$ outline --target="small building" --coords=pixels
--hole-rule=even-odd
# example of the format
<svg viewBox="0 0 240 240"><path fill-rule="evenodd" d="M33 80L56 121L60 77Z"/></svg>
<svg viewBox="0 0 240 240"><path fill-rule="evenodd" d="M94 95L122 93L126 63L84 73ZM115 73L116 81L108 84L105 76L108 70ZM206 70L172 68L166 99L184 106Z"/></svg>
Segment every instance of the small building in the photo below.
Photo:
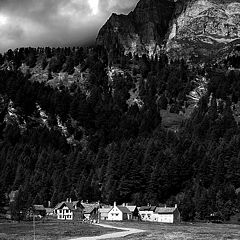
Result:
<svg viewBox="0 0 240 240"><path fill-rule="evenodd" d="M117 207L116 202L114 202L114 205L110 211L109 210L108 216L108 220L111 221L117 221L130 220L132 219L132 215L130 211L127 207L122 206L118 206Z"/></svg>
<svg viewBox="0 0 240 240"><path fill-rule="evenodd" d="M32 219L34 217L35 219L39 219L39 220L46 216L46 210L44 206L42 205L34 205L28 209L25 213L25 218L28 220Z"/></svg>
<svg viewBox="0 0 240 240"><path fill-rule="evenodd" d="M162 207L158 207L155 209L154 220L155 218L157 222L166 223L176 223L180 222L180 213L177 207L177 203L175 206L176 207L166 207L168 206Z"/></svg>
<svg viewBox="0 0 240 240"><path fill-rule="evenodd" d="M84 216L85 219L89 220L93 220L97 221L98 219L98 215L99 203L90 203L86 202L85 204L82 200L81 204L84 208L83 212Z"/></svg>
<svg viewBox="0 0 240 240"><path fill-rule="evenodd" d="M142 221L150 221L152 222L157 221L155 214L154 215L156 208L156 206L143 206L139 208L139 213Z"/></svg>
<svg viewBox="0 0 240 240"><path fill-rule="evenodd" d="M46 215L49 216L53 216L54 214L54 209L49 207L44 209L46 209Z"/></svg>
<svg viewBox="0 0 240 240"><path fill-rule="evenodd" d="M107 221L108 219L108 213L111 211L112 207L102 207L104 208L100 208L98 209L99 213L99 220L103 221Z"/></svg>
<svg viewBox="0 0 240 240"><path fill-rule="evenodd" d="M136 205L130 205L127 203L125 203L121 206L127 207L131 213L131 220L139 220L140 214L139 216L139 211Z"/></svg>
<svg viewBox="0 0 240 240"><path fill-rule="evenodd" d="M57 219L62 220L82 220L83 218L83 210L84 208L79 201L72 201L71 198L65 201L58 204L54 209L55 214L57 215Z"/></svg>

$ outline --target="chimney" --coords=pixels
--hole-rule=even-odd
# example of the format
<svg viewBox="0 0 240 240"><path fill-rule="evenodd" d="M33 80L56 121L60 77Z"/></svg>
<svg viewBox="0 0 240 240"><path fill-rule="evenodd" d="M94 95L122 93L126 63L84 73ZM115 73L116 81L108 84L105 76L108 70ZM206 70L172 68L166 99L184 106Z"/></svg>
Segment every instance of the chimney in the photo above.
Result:
<svg viewBox="0 0 240 240"><path fill-rule="evenodd" d="M121 205L125 207L126 205L126 203L124 203Z"/></svg>
<svg viewBox="0 0 240 240"><path fill-rule="evenodd" d="M83 202L85 201L81 200L81 204L85 203Z"/></svg>
<svg viewBox="0 0 240 240"><path fill-rule="evenodd" d="M69 200L70 204L72 201L72 199L70 197Z"/></svg>
<svg viewBox="0 0 240 240"><path fill-rule="evenodd" d="M167 208L167 205L165 203L164 207Z"/></svg>
<svg viewBox="0 0 240 240"><path fill-rule="evenodd" d="M51 202L49 200L48 202L48 208L52 207L51 206Z"/></svg>
<svg viewBox="0 0 240 240"><path fill-rule="evenodd" d="M87 205L88 204L88 200L86 200Z"/></svg>
<svg viewBox="0 0 240 240"><path fill-rule="evenodd" d="M69 199L67 198L66 202L69 202Z"/></svg>
<svg viewBox="0 0 240 240"><path fill-rule="evenodd" d="M175 204L175 208L179 207L177 206L179 205Z"/></svg>
<svg viewBox="0 0 240 240"><path fill-rule="evenodd" d="M116 207L116 200L114 203L114 207Z"/></svg>

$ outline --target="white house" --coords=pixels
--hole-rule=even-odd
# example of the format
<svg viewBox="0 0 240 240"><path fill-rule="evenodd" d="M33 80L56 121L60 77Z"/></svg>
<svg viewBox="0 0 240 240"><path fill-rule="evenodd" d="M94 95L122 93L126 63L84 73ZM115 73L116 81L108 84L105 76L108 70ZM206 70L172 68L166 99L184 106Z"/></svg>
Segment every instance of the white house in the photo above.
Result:
<svg viewBox="0 0 240 240"><path fill-rule="evenodd" d="M180 222L180 213L177 207L177 205L174 206L176 207L157 207L154 214L154 218L155 218L157 222L166 223L175 223Z"/></svg>
<svg viewBox="0 0 240 240"><path fill-rule="evenodd" d="M142 221L148 221L152 222L157 221L155 214L156 206L142 206L141 208L140 206L139 213Z"/></svg>
<svg viewBox="0 0 240 240"><path fill-rule="evenodd" d="M108 213L111 211L112 207L102 207L104 208L99 208L98 213L99 211L99 220L104 220L102 221L106 220L104 221L108 220Z"/></svg>
<svg viewBox="0 0 240 240"><path fill-rule="evenodd" d="M58 204L54 209L55 214L57 215L57 219L62 220L71 220L76 219L74 220L79 220L83 219L83 210L84 208L79 201L71 201L71 198L65 201Z"/></svg>
<svg viewBox="0 0 240 240"><path fill-rule="evenodd" d="M111 221L117 221L130 220L132 219L132 215L130 211L127 207L122 206L118 206L117 207L116 202L114 202L114 205L110 211L109 210L108 216L108 220Z"/></svg>

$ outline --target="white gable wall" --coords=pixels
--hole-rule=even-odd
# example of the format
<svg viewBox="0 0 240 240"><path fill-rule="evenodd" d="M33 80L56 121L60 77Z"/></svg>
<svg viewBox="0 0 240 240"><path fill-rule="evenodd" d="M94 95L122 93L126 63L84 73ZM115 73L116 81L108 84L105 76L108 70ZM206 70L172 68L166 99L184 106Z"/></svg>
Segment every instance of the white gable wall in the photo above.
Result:
<svg viewBox="0 0 240 240"><path fill-rule="evenodd" d="M57 209L57 219L64 220L72 220L73 218L73 212L66 206L65 206L61 209Z"/></svg>
<svg viewBox="0 0 240 240"><path fill-rule="evenodd" d="M173 223L174 221L174 214L170 213L171 214L155 214L159 216L157 216L157 220L158 222L167 223Z"/></svg>
<svg viewBox="0 0 240 240"><path fill-rule="evenodd" d="M108 220L111 221L122 221L123 219L123 213L116 207L118 206L114 206L108 214Z"/></svg>

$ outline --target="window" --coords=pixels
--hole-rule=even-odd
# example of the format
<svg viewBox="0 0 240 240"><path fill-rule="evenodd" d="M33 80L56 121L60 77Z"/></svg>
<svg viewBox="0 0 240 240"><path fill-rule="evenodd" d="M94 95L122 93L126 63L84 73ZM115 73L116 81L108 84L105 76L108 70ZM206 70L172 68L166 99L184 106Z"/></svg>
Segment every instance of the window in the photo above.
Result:
<svg viewBox="0 0 240 240"><path fill-rule="evenodd" d="M148 218L152 217L151 216L151 214L147 214Z"/></svg>
<svg viewBox="0 0 240 240"><path fill-rule="evenodd" d="M62 213L62 210L59 210L59 213Z"/></svg>
<svg viewBox="0 0 240 240"><path fill-rule="evenodd" d="M112 213L112 216L114 216L114 213Z"/></svg>
<svg viewBox="0 0 240 240"><path fill-rule="evenodd" d="M68 211L70 210L66 210L66 213L70 212Z"/></svg>
<svg viewBox="0 0 240 240"><path fill-rule="evenodd" d="M116 213L116 217L117 216L120 214Z"/></svg>

